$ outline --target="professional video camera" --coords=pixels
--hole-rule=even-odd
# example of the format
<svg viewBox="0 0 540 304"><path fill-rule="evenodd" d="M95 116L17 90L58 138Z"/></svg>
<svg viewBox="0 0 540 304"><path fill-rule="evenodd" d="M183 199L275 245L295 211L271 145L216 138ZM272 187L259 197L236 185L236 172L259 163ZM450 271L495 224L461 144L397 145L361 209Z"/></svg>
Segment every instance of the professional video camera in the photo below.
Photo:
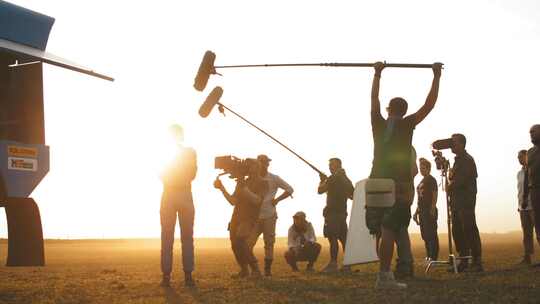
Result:
<svg viewBox="0 0 540 304"><path fill-rule="evenodd" d="M215 157L215 169L220 169L224 171L221 175L228 174L230 175L230 178L236 179L246 177L249 171L249 161L253 161L253 159L246 159L244 160L234 156L229 155L227 156L219 156Z"/></svg>
<svg viewBox="0 0 540 304"><path fill-rule="evenodd" d="M449 139L445 139L437 140L432 143L432 155L434 156L434 160L436 164L436 168L446 173L450 165L449 161L442 154L441 150L447 149L451 149L453 145L453 141L452 138L447 138Z"/></svg>

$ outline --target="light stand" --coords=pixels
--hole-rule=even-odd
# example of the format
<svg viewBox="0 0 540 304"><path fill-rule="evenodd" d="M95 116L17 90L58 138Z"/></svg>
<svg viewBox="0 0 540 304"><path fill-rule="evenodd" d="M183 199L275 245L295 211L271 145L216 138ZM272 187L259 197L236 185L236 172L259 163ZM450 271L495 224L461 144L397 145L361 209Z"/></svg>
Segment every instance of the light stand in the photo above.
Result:
<svg viewBox="0 0 540 304"><path fill-rule="evenodd" d="M441 186L442 190L445 194L446 201L447 215L448 239L448 245L449 255L448 260L429 261L427 265L425 271L426 275L432 267L445 266L451 266L454 273L458 274L457 263L458 260L467 260L467 262L472 259L472 256L465 256L461 257L454 255L453 251L452 234L452 210L451 210L449 193L447 191L449 162L446 158L442 157L442 153L438 151L432 153L436 156L437 169L441 170Z"/></svg>

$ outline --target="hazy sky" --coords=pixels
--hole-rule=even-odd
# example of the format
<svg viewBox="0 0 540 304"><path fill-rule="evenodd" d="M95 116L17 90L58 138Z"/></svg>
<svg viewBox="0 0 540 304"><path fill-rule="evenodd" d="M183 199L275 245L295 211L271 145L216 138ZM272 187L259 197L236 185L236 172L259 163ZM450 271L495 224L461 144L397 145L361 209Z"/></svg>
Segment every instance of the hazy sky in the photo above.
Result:
<svg viewBox="0 0 540 304"><path fill-rule="evenodd" d="M222 101L260 125L325 171L329 157L340 157L349 176L355 181L366 178L371 167L372 145L369 109L372 68L298 68L223 70L224 77L213 77L204 93L196 92L192 87L194 76L204 51L213 50L217 55L216 64L303 62L373 62L381 59L390 62L430 63L438 61L445 63L438 102L433 112L415 131L414 142L418 155L431 158L429 143L457 132L467 134L469 152L475 157L479 172L477 219L482 232L502 232L519 229L516 196L517 151L530 146L527 129L539 119L538 72L540 68L540 4L536 1L131 1L11 1L56 18L46 50L115 77L117 81L111 83L55 67L45 67L45 103L47 144L51 146L51 171L33 195L40 207L45 238L110 237L159 237L159 206L161 187L158 174L167 156L167 127L172 123L184 124L188 144L198 151L199 172L193 186L196 209L195 234L200 237L227 235L226 228L232 209L211 184L217 172L213 167L214 156L231 154L244 157L265 153L272 158L271 171L281 176L295 188L294 199L279 204L278 235L284 235L296 211L304 210L318 232L322 232L322 211L326 197L315 194L319 176L289 153L231 115L224 118L215 112L204 120L197 115L198 107L215 84L225 89ZM432 81L432 71L425 69L385 69L381 83L381 100L384 107L392 96L401 96L408 99L410 111L416 111L424 101ZM445 205L442 195L439 199L439 231L446 231ZM5 217L0 217L0 236L7 236ZM419 231L413 222L410 231Z"/></svg>

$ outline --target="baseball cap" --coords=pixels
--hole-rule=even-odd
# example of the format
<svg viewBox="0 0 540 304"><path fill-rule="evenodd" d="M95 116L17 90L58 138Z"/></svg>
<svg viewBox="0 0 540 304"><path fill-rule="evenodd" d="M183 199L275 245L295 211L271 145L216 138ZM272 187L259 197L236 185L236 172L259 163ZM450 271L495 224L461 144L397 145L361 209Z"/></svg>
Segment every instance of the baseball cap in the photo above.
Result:
<svg viewBox="0 0 540 304"><path fill-rule="evenodd" d="M303 212L301 211L296 212L293 216L293 218L297 218L299 217L306 218L306 214Z"/></svg>
<svg viewBox="0 0 540 304"><path fill-rule="evenodd" d="M262 162L270 162L271 160L268 156L264 154L261 154L257 156L257 160L261 161Z"/></svg>

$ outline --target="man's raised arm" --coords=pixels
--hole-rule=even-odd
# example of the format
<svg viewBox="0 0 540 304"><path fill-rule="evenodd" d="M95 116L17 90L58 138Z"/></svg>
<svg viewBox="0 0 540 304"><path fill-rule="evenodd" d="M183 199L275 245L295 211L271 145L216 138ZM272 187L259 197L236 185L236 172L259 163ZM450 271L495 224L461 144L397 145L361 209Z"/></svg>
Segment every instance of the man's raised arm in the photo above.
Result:
<svg viewBox="0 0 540 304"><path fill-rule="evenodd" d="M415 117L416 124L418 124L424 120L434 107L438 97L439 85L441 75L442 63L437 62L433 64L433 70L434 76L431 88L429 92L424 105L416 112Z"/></svg>
<svg viewBox="0 0 540 304"><path fill-rule="evenodd" d="M380 107L379 93L381 73L384 68L384 63L380 62L375 62L374 67L375 71L372 85L371 98L371 117L377 116L382 117Z"/></svg>

